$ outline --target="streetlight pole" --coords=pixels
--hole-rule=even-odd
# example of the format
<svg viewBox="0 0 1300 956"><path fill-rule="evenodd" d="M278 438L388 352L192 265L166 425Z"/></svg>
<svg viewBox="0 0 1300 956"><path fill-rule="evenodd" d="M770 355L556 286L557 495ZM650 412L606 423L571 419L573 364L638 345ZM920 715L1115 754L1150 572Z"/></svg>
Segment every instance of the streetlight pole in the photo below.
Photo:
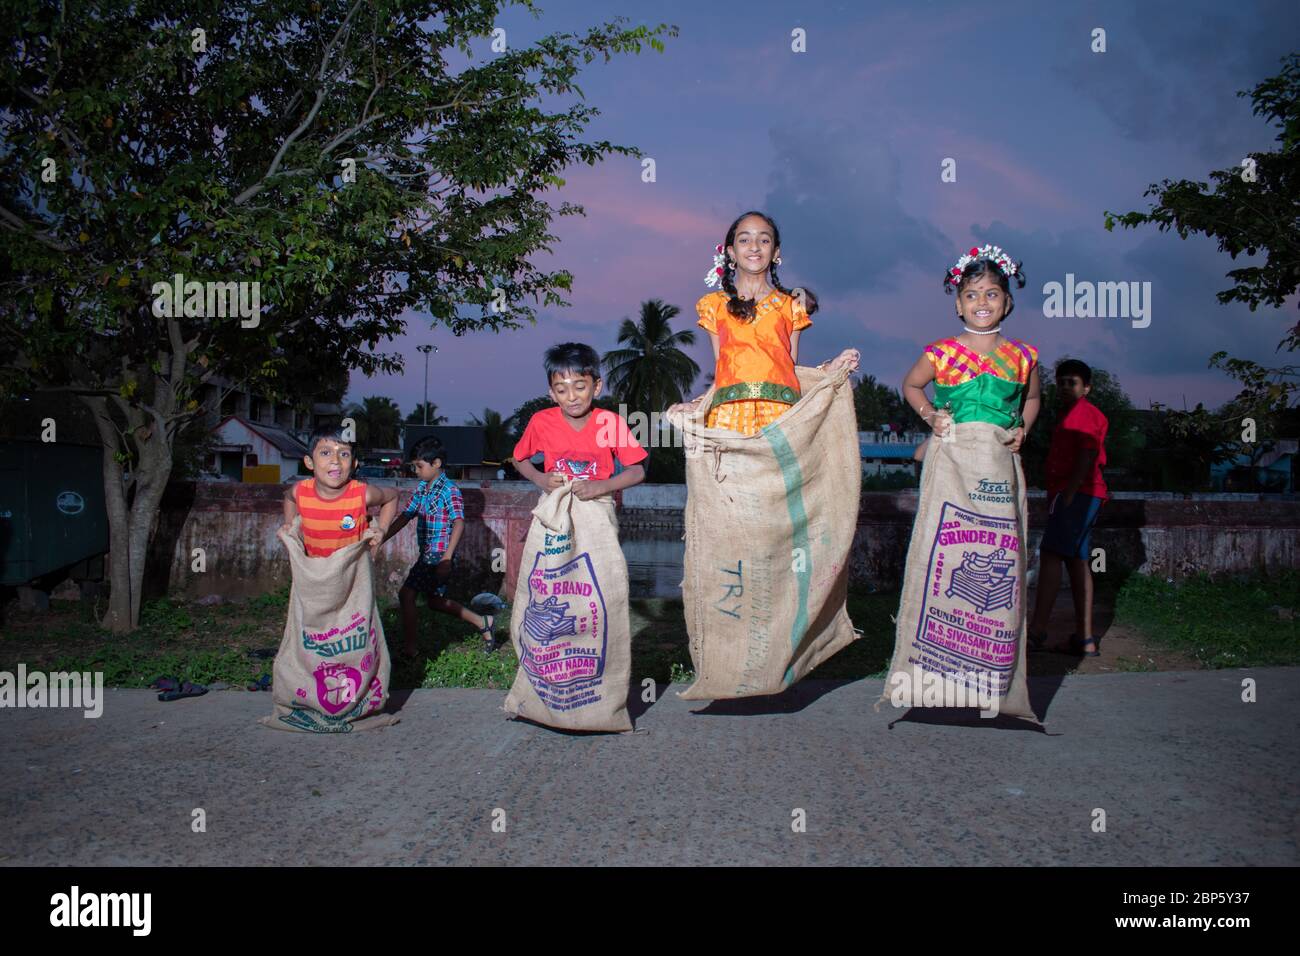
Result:
<svg viewBox="0 0 1300 956"><path fill-rule="evenodd" d="M425 359L424 386L423 425L428 426L428 362L430 352L436 352L438 347L426 344L417 346L417 350L425 354Z"/></svg>

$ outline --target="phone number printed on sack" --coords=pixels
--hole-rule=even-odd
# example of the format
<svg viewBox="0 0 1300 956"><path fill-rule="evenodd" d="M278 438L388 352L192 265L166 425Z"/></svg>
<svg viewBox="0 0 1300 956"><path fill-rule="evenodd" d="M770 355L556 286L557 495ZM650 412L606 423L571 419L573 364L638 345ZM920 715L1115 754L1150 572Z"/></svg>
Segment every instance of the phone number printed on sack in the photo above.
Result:
<svg viewBox="0 0 1300 956"><path fill-rule="evenodd" d="M1019 581L1020 544L1015 518L984 515L945 501L931 553L928 579L914 644L917 654L909 658L910 663L955 677L964 676L974 669L994 671L1001 678L994 692L1003 693L1018 655Z"/></svg>
<svg viewBox="0 0 1300 956"><path fill-rule="evenodd" d="M549 709L562 712L576 709L601 700L600 686L605 666L607 627L604 599L589 555L585 552L558 568L547 569L540 566L544 554L539 553L528 579L529 597L519 637L522 653L520 664L538 697Z"/></svg>

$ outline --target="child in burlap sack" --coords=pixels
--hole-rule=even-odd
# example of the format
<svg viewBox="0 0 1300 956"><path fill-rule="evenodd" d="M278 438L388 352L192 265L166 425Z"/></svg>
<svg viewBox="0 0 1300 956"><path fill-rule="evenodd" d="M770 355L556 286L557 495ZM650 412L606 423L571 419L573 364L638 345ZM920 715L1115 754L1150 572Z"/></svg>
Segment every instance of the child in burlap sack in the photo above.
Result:
<svg viewBox="0 0 1300 956"><path fill-rule="evenodd" d="M807 288L789 289L782 285L776 271L781 262L779 230L770 216L753 210L734 220L716 251L714 269L706 276L706 284L722 287L697 301L698 325L709 333L716 361L712 396L704 427L726 429L752 436L781 416L800 398L801 390L795 370L801 332L812 325L810 318L818 309L817 297ZM843 366L856 371L860 355L855 349L845 349L834 359L818 367L831 373ZM671 406L670 413L692 414L703 399Z"/></svg>
<svg viewBox="0 0 1300 956"><path fill-rule="evenodd" d="M631 731L627 705L631 657L627 565L619 543L613 493L644 481L646 453L619 414L592 406L602 387L599 355L586 344L564 343L547 350L544 360L550 395L557 405L533 414L513 452L516 469L543 492L522 552L511 622L512 640L521 664L504 708L509 713L565 730ZM545 457L540 472L530 459L539 452ZM616 460L624 467L616 475Z"/></svg>
<svg viewBox="0 0 1300 956"><path fill-rule="evenodd" d="M371 485L352 479L356 464L352 443L337 426L325 426L311 434L305 462L314 477L291 485L284 493L284 525L278 533L288 552L293 578L285 630L273 666L273 713L260 722L271 728L318 733L340 733L388 725L398 718L383 711L388 697L390 662L373 586L372 560L396 511L397 494L394 488ZM368 507L381 506L377 523L368 527Z"/></svg>
<svg viewBox="0 0 1300 956"><path fill-rule="evenodd" d="M1000 334L1002 323L1015 308L1009 282L1024 287L1022 268L996 245L970 249L944 276L945 292L956 293L956 311L964 332L930 343L903 381L903 397L934 432L926 444L920 498L907 559L893 662L885 693L898 706L973 706L978 688L981 708L1031 718L1024 675L1025 625L1024 583L1026 523L1023 473L1018 453L1041 405L1037 350ZM923 389L933 382L935 397L932 405Z"/></svg>
<svg viewBox="0 0 1300 956"><path fill-rule="evenodd" d="M780 230L769 215L751 210L732 222L705 283L722 287L697 301L698 324L709 333L716 361L713 388L692 402L672 405L668 419L686 434L687 480L683 601L696 680L682 695L689 699L720 699L780 693L857 637L846 610L850 554L859 501L861 469L849 374L858 367L859 353L850 347L815 371L797 366L800 339L819 303L808 288L787 289L776 274L781 262Z"/></svg>

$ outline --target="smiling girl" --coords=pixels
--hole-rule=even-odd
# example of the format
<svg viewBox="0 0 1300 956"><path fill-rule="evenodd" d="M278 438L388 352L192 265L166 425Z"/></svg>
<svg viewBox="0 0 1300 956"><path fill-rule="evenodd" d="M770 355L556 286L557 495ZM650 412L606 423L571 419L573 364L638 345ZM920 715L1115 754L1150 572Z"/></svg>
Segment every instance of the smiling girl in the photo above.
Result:
<svg viewBox="0 0 1300 956"><path fill-rule="evenodd" d="M999 426L1013 433L1009 449L1017 454L1038 414L1041 402L1037 349L1022 342L1001 336L1001 325L1015 307L1009 284L1013 276L1019 289L1026 283L1020 266L996 245L970 249L944 276L945 292L956 293L956 312L963 325L962 334L930 343L903 381L903 397L931 428L935 437L943 438L954 423L981 421ZM936 398L931 406L923 389L932 382ZM917 459L923 459L928 441L918 449Z"/></svg>
<svg viewBox="0 0 1300 956"><path fill-rule="evenodd" d="M779 231L772 218L753 210L740 216L728 229L724 243L716 247L715 265L705 282L722 286L719 291L706 295L697 302L698 324L709 333L716 362L713 395L704 425L727 429L746 435L754 435L791 408L801 395L796 371L801 331L811 326L810 315L817 311L817 299L808 289L787 289L778 278L777 267L781 265ZM859 352L846 348L838 357L819 367L828 372L840 367L858 368ZM702 398L673 407L670 411L694 412Z"/></svg>

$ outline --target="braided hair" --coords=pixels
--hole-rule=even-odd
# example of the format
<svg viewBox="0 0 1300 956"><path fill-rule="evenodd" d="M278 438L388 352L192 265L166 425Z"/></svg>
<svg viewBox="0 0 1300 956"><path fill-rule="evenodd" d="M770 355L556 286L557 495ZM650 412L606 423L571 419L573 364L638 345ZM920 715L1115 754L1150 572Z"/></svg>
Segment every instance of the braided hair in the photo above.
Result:
<svg viewBox="0 0 1300 956"><path fill-rule="evenodd" d="M742 299L739 295L735 284L736 266L729 256L724 256L722 287L728 294L727 310L731 315L748 323L756 319L756 303L752 300ZM806 287L790 289L782 285L777 273L776 264L771 263L768 270L768 280L774 289L792 298L799 298L795 292L802 292L802 301L809 316L815 313L818 307L816 296ZM724 243L724 250L734 244L736 231L740 223L749 216L759 216L771 227L774 249L780 249L779 228L771 217L759 211L751 210L736 218L728 229Z"/></svg>
<svg viewBox="0 0 1300 956"><path fill-rule="evenodd" d="M987 258L976 258L965 266L954 289L951 272L945 272L944 285L946 294L959 294L967 284L983 276L991 276L1008 297L1008 308L1003 318L1008 318L1014 309L1014 298L1010 290L1010 281L995 261ZM1014 276L1018 288L1023 288L1026 283L1021 262L1017 262Z"/></svg>

